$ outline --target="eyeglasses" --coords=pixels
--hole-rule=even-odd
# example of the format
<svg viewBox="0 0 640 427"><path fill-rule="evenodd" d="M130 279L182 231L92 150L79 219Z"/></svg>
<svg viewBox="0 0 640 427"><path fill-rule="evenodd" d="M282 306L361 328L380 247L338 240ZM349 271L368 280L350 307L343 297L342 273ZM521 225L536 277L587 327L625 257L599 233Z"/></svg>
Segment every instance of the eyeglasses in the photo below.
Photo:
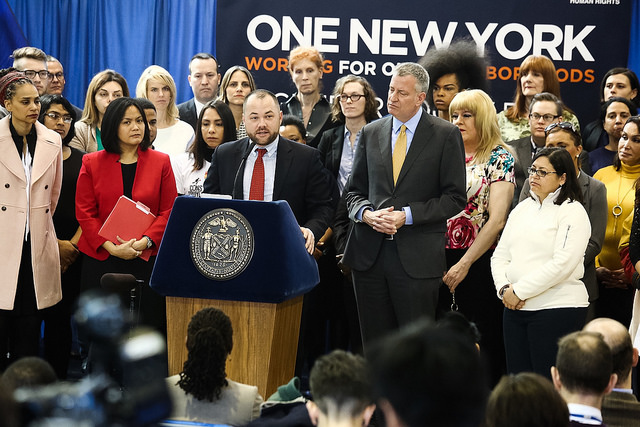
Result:
<svg viewBox="0 0 640 427"><path fill-rule="evenodd" d="M345 102L347 102L347 100L351 100L353 102L357 102L361 97L365 97L364 96L363 94L355 94L349 95L343 94L339 96L340 101L344 103Z"/></svg>
<svg viewBox="0 0 640 427"><path fill-rule="evenodd" d="M33 70L24 70L22 71L28 79L33 79L37 74L41 79L45 80L50 78L51 74L46 70L37 71Z"/></svg>
<svg viewBox="0 0 640 427"><path fill-rule="evenodd" d="M53 120L56 121L60 120L61 117L63 121L63 122L67 124L71 124L73 120L72 117L68 115L62 116L59 114L54 112L53 112L46 113L46 117L47 116Z"/></svg>
<svg viewBox="0 0 640 427"><path fill-rule="evenodd" d="M536 175L541 178L543 178L549 174L557 174L557 172L553 171L547 171L530 167L526 170L530 176L535 174Z"/></svg>
<svg viewBox="0 0 640 427"><path fill-rule="evenodd" d="M572 123L568 122L561 122L559 123L553 123L547 126L544 131L545 132L545 136L549 134L551 131L557 127L560 129L564 130L568 130L572 132L577 135L578 133Z"/></svg>
<svg viewBox="0 0 640 427"><path fill-rule="evenodd" d="M51 79L53 80L54 78L59 80L64 79L64 73L62 72L58 72L56 73L49 73Z"/></svg>
<svg viewBox="0 0 640 427"><path fill-rule="evenodd" d="M537 121L541 119L541 118L546 122L550 122L555 119L559 118L561 116L557 115L547 114L541 115L537 113L532 113L528 116L535 121Z"/></svg>

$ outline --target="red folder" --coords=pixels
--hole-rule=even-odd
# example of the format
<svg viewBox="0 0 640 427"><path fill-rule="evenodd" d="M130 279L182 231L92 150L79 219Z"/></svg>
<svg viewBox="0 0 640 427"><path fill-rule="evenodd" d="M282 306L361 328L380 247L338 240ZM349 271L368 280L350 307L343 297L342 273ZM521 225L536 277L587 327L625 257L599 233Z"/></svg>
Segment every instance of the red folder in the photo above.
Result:
<svg viewBox="0 0 640 427"><path fill-rule="evenodd" d="M116 237L117 236L126 241L134 238L139 240L156 218L144 204L134 201L123 195L119 199L98 233L102 237L116 244L120 244ZM151 254L151 249L145 249L139 257L147 262Z"/></svg>

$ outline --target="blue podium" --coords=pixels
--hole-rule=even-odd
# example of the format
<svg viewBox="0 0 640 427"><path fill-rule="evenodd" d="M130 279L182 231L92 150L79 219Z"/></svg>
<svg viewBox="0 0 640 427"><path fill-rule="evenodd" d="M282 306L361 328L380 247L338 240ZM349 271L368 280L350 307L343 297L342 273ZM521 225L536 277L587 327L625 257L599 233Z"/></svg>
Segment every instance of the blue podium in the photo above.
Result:
<svg viewBox="0 0 640 427"><path fill-rule="evenodd" d="M266 398L294 375L303 294L312 289L319 281L317 265L313 257L306 252L302 235L291 209L285 201L267 202L203 198L181 196L176 199L159 250L150 282L152 288L167 297L167 332L169 360L169 376L180 372L187 357L185 342L187 326L193 314L205 307L213 306L224 311L231 319L234 330L234 347L227 364L227 376L233 380L258 386L261 394Z"/></svg>

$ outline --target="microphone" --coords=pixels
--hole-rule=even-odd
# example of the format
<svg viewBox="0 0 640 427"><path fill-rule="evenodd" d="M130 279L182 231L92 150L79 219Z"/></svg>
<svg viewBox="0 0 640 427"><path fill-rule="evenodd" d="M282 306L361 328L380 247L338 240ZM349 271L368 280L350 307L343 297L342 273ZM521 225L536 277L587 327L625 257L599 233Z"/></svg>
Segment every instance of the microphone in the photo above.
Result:
<svg viewBox="0 0 640 427"><path fill-rule="evenodd" d="M101 277L100 284L102 288L110 292L120 293L127 292L136 287L139 282L143 282L142 280L138 281L135 276L131 274L115 273L106 273Z"/></svg>
<svg viewBox="0 0 640 427"><path fill-rule="evenodd" d="M243 199L243 194L238 194L239 192L237 186L237 182L239 178L240 171L243 170L244 165L248 157L252 151L256 144L256 142L251 141L248 148L243 156L240 164L237 169L233 183L232 198L235 199Z"/></svg>

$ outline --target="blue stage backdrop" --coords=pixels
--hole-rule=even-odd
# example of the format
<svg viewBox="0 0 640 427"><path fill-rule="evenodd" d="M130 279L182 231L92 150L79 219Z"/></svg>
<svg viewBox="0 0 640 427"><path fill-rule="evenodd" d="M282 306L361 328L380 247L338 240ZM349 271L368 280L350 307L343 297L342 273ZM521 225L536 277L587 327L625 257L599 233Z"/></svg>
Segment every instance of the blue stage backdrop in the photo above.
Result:
<svg viewBox="0 0 640 427"><path fill-rule="evenodd" d="M64 66L67 84L65 94L75 105L83 106L87 87L93 75L107 67L122 73L127 80L131 94L135 97L135 87L142 71L149 65L157 64L167 69L175 79L178 92L178 102L192 98L192 93L187 81L189 60L196 52L215 52L215 24L216 4L214 0L8 0L30 44L58 58Z"/></svg>
<svg viewBox="0 0 640 427"><path fill-rule="evenodd" d="M488 53L490 65L487 71L491 95L499 112L513 99L519 64L529 54L546 55L554 61L560 78L563 101L577 113L584 125L598 115L598 86L603 75L610 67L627 65L628 40L631 6L628 1L550 0L536 2L534 9L530 2L515 2L511 0L475 1L461 1L453 3L380 0L358 1L328 0L321 2L305 2L304 8L298 0L281 0L276 3L253 0L218 0L217 24L218 54L228 62L244 65L254 73L258 86L268 88L284 97L296 91L286 70L288 52L297 45L315 45L325 56L324 94L329 95L337 78L350 73L362 75L371 82L379 97L385 100L391 70L394 64L405 61L416 61L430 48L446 48L450 42L459 38L471 38Z"/></svg>
<svg viewBox="0 0 640 427"><path fill-rule="evenodd" d="M193 96L187 82L188 62L192 55L201 51L216 53L224 69L236 64L248 66L255 75L258 85L285 95L295 91L286 70L288 50L300 44L315 44L325 53L328 62L323 91L329 94L337 77L351 72L362 75L371 81L381 98L385 99L391 67L397 62L418 59L429 47L443 48L456 38L467 37L473 39L488 52L491 65L487 73L498 111L513 98L517 68L523 58L532 53L550 56L559 70L563 98L585 124L597 117L599 81L610 67L628 65L640 72L638 0L541 0L532 8L530 3L507 0L480 1L468 0L452 3L401 0L394 2L375 0L336 1L280 0L276 2L248 0L0 0L0 61L6 65L8 56L13 48L28 44L39 47L62 60L67 76L66 96L75 104L82 107L88 82L94 74L105 68L115 69L126 77L133 93L140 74L148 65L157 64L167 68L177 81L179 103Z"/></svg>
<svg viewBox="0 0 640 427"><path fill-rule="evenodd" d="M6 68L12 66L12 61L9 57L15 48L27 45L27 40L23 33L21 28L16 19L11 8L7 2L7 0L0 0L0 68Z"/></svg>

